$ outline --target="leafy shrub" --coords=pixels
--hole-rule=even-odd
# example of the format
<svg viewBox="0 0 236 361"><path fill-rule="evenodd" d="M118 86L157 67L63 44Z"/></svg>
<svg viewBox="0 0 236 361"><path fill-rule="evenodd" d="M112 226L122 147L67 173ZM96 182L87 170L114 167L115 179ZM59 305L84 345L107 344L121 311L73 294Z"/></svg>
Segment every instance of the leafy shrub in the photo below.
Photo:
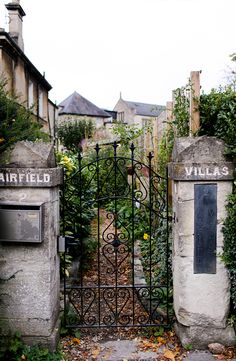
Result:
<svg viewBox="0 0 236 361"><path fill-rule="evenodd" d="M38 122L34 121L30 110L19 104L17 96L12 96L4 90L5 82L0 81L0 152L2 152L12 145L18 141L28 140L33 141L40 139L47 141L49 140L49 136L41 130L42 126Z"/></svg>
<svg viewBox="0 0 236 361"><path fill-rule="evenodd" d="M189 136L189 111L190 103L189 98L187 94L189 93L191 85L189 84L185 87L178 88L173 92L175 98L173 112L174 117L173 124L175 128L177 138L178 137Z"/></svg>
<svg viewBox="0 0 236 361"><path fill-rule="evenodd" d="M58 153L57 158L58 164L64 168L64 180L63 195L60 202L61 208L61 233L67 236L74 237L74 245L69 248L69 256L61 257L61 274L69 274L68 270L70 267L72 260L76 258L83 258L83 264L88 263L91 256L96 248L96 244L91 234L91 222L95 215L94 210L92 206L85 206L90 198L91 200L94 189L91 182L90 187L84 187L83 195L80 194L79 180L84 184L89 176L86 172L82 174L80 180L77 172L79 166L78 162L77 155L72 152L67 153Z"/></svg>
<svg viewBox="0 0 236 361"><path fill-rule="evenodd" d="M222 256L223 260L228 267L231 283L231 296L233 307L234 314L236 311L236 221L235 223L236 217L236 193L229 196L226 208L227 210L227 216L224 222L223 230L224 240L223 254Z"/></svg>
<svg viewBox="0 0 236 361"><path fill-rule="evenodd" d="M48 349L37 346L28 346L24 344L19 333L17 333L13 336L2 337L0 340L0 360L9 361L20 361L24 360L29 361L59 361L63 359L63 354L61 351L51 352Z"/></svg>
<svg viewBox="0 0 236 361"><path fill-rule="evenodd" d="M159 219L158 225L151 236L145 237L146 234L144 234L141 244L141 248L142 254L144 270L149 278L148 270L149 272L150 262L152 266L152 278L153 276L152 284L159 285L166 285L168 281L171 285L171 264L172 266L171 257L171 226L172 225L168 224L169 230L169 240L167 240L167 221L164 219ZM169 246L169 254L167 254L168 250ZM170 243L167 245L167 241Z"/></svg>
<svg viewBox="0 0 236 361"><path fill-rule="evenodd" d="M231 155L236 160L236 95L235 91L232 86L228 86L226 89L220 88L217 90L213 89L209 94L205 94L201 95L200 100L199 107L201 119L201 127L199 133L201 135L215 136L225 141L227 149L227 153Z"/></svg>
<svg viewBox="0 0 236 361"><path fill-rule="evenodd" d="M82 150L82 143L81 145L82 140L87 139L92 137L95 128L91 119L81 119L81 120L71 123L71 122L63 124L58 128L58 136L61 142L68 150L73 152L77 152Z"/></svg>

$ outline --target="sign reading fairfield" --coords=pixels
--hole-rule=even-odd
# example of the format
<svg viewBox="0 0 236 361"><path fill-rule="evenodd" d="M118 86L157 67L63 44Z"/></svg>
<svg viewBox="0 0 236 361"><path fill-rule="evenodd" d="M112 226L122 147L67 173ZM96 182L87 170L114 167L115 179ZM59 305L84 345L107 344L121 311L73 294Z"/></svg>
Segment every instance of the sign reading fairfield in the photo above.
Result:
<svg viewBox="0 0 236 361"><path fill-rule="evenodd" d="M61 180L62 173L60 168L49 168L45 169L39 168L38 169L32 168L0 168L0 186L10 186L19 187L23 186L36 187L49 187L58 184L60 184Z"/></svg>

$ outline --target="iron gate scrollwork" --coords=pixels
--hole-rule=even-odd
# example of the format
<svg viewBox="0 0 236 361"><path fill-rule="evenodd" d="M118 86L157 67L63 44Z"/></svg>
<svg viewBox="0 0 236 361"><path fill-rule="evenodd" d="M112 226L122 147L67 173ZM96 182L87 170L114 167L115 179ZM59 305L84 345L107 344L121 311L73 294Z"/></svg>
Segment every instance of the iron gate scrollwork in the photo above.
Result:
<svg viewBox="0 0 236 361"><path fill-rule="evenodd" d="M67 223L73 224L73 244L76 248L78 253L78 272L72 279L65 276L64 287L65 310L71 307L75 316L72 320L65 312L65 322L67 327L97 327L140 326L163 325L169 322L168 300L169 294L169 269L168 187L167 176L161 177L153 169L153 155L149 152L147 165L135 158L135 148L133 143L130 148L130 157L123 156L119 152L118 145L115 141L111 154L104 154L99 146L95 148L94 159L87 164L80 154L78 168L68 180L64 182L62 215L65 225L65 234ZM84 256L93 242L96 238L96 246L93 251L93 255L88 264ZM92 213L92 232L88 224L84 224L83 214Z"/></svg>

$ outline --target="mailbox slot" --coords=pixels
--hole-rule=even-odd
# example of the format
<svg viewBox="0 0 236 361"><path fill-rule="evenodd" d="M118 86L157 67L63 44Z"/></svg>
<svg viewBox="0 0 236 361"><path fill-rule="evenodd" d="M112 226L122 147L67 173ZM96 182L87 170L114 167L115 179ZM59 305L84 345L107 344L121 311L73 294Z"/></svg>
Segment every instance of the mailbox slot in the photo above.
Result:
<svg viewBox="0 0 236 361"><path fill-rule="evenodd" d="M42 243L42 212L43 204L37 205L24 205L20 204L16 205L8 204L0 204L0 242L14 242L37 243Z"/></svg>

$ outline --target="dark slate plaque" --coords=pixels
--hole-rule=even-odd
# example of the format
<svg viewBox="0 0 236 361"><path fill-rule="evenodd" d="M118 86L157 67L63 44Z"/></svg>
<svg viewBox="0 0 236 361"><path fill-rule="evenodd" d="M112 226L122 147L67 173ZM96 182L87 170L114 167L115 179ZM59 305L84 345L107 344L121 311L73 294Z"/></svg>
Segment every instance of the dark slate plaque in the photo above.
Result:
<svg viewBox="0 0 236 361"><path fill-rule="evenodd" d="M216 243L217 221L217 184L195 184L194 189L194 274L199 273L216 274Z"/></svg>

